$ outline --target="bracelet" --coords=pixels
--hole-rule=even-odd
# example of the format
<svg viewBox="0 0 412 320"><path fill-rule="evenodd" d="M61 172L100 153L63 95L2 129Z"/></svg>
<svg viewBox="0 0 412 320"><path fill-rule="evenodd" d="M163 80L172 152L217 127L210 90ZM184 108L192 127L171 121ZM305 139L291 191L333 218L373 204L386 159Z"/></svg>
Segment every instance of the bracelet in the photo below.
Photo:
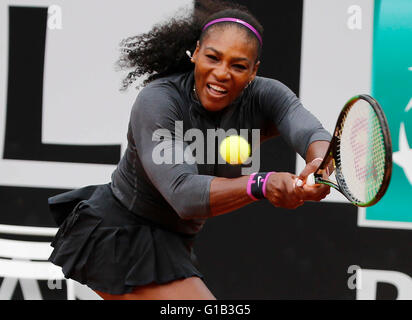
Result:
<svg viewBox="0 0 412 320"><path fill-rule="evenodd" d="M262 172L258 173L253 173L249 178L247 186L247 193L251 199L255 201L262 200L260 199L266 198L266 184L268 180L269 176L276 172Z"/></svg>

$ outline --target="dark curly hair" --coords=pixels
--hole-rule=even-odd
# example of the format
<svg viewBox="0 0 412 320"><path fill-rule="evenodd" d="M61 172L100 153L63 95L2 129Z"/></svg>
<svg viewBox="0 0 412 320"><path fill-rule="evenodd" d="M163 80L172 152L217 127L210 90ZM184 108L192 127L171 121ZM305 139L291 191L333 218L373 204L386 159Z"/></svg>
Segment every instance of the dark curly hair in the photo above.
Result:
<svg viewBox="0 0 412 320"><path fill-rule="evenodd" d="M174 73L192 70L194 66L186 54L187 50L194 51L198 40L201 43L210 30L218 27L233 26L235 25L248 31L249 37L255 41L258 49L257 56L259 60L261 54L262 48L256 36L247 28L240 24L235 24L228 22L222 22L211 26L202 33L202 28L209 22L215 19L226 17L238 18L245 21L254 27L260 34L263 38L263 28L254 16L250 13L246 7L229 1L205 0L195 0L194 10L191 10L188 15L182 18L173 18L169 21L154 26L152 30L146 33L124 39L120 44L120 57L115 64L122 70L133 69L123 80L121 90L126 90L138 77L146 76L143 86L154 80Z"/></svg>

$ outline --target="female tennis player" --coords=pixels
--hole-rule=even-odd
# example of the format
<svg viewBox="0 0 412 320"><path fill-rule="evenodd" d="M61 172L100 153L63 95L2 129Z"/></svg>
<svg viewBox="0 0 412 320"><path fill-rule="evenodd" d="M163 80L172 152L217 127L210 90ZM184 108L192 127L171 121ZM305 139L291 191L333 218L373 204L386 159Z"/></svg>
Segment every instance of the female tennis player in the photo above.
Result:
<svg viewBox="0 0 412 320"><path fill-rule="evenodd" d="M105 299L215 299L205 284L193 251L193 244L206 219L233 211L255 201L266 198L276 207L295 209L308 200L319 201L329 193L329 187L324 185L308 186L300 184L308 174L315 171L327 149L331 136L314 116L304 108L294 93L279 81L256 76L263 47L263 27L244 7L226 2L203 1L188 18L175 19L156 27L147 33L126 39L121 43L123 50L119 63L124 68L133 68L124 81L124 90L138 77L149 75L132 108L128 131L128 147L112 176L111 183L78 189L49 198L49 206L60 227L52 244L54 250L48 260L61 267L65 276L87 285ZM202 163L157 163L153 158L154 149L165 139L156 138L155 130L162 129L176 137L196 127L206 135L207 129L260 129L262 139L280 134L308 163L300 176L285 172L263 172L242 176L238 166ZM177 120L183 122L183 132L175 132ZM171 152L186 145L170 144Z"/></svg>

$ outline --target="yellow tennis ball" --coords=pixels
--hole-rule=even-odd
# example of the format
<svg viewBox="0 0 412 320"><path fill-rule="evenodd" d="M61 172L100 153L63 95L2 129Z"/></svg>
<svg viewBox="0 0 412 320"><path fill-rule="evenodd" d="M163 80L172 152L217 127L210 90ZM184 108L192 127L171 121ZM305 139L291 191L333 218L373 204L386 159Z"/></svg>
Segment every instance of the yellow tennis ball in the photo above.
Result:
<svg viewBox="0 0 412 320"><path fill-rule="evenodd" d="M222 157L227 163L234 164L241 164L246 161L249 157L251 153L250 146L247 140L240 136L233 135L225 138L221 143L220 148L220 153Z"/></svg>

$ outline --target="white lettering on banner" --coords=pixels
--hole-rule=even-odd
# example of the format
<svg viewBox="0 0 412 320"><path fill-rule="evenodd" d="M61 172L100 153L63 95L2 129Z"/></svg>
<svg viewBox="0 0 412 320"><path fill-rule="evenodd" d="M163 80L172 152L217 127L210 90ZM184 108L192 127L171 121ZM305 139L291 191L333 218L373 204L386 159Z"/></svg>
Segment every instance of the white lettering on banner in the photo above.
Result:
<svg viewBox="0 0 412 320"><path fill-rule="evenodd" d="M356 300L375 300L377 296L377 283L381 282L390 284L396 287L397 291L397 300L412 300L412 278L409 276L403 273L395 271L378 270L364 269L358 269L356 273L358 280L362 279L362 286L356 288Z"/></svg>
<svg viewBox="0 0 412 320"><path fill-rule="evenodd" d="M14 292L18 283L20 283L20 285L24 299L27 300L42 300L42 296L41 294L39 285L37 281L33 279L26 279L8 278L4 278L0 288L0 300L11 300Z"/></svg>
<svg viewBox="0 0 412 320"><path fill-rule="evenodd" d="M347 13L352 15L348 18L347 23L347 27L351 30L361 30L362 28L362 10L360 6L358 5L353 5L348 8Z"/></svg>

